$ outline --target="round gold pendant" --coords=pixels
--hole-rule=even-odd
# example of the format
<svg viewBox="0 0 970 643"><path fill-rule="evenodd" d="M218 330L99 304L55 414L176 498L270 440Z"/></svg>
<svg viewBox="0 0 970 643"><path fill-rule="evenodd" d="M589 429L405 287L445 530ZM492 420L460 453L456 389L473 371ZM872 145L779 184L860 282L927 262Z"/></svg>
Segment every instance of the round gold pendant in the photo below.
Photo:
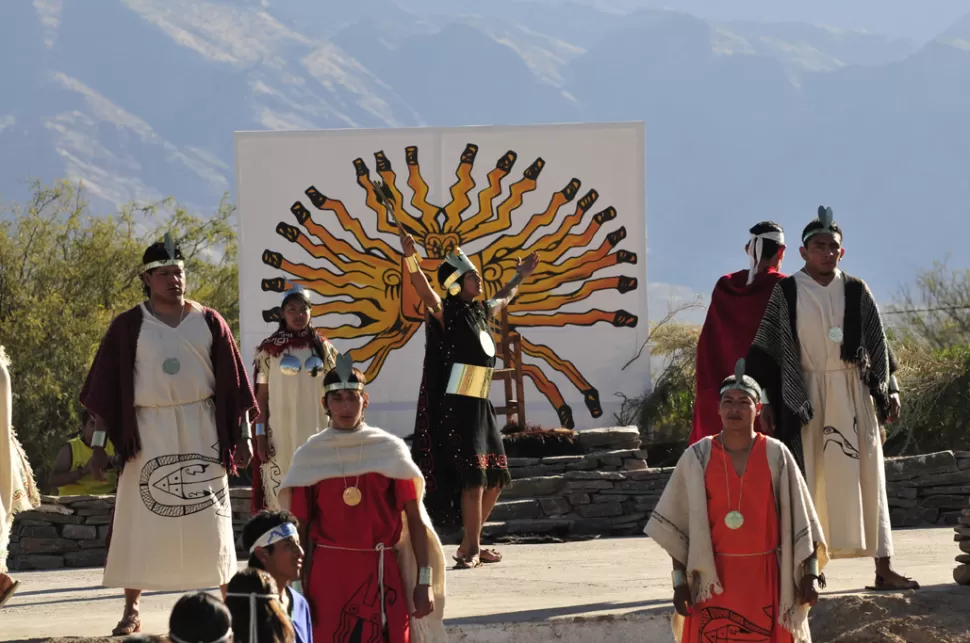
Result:
<svg viewBox="0 0 970 643"><path fill-rule="evenodd" d="M361 502L362 496L360 491L356 486L345 488L343 495L343 500L347 506L356 506Z"/></svg>
<svg viewBox="0 0 970 643"><path fill-rule="evenodd" d="M738 511L732 511L727 513L724 519L724 523L729 529L736 530L743 526L744 522L744 516Z"/></svg>

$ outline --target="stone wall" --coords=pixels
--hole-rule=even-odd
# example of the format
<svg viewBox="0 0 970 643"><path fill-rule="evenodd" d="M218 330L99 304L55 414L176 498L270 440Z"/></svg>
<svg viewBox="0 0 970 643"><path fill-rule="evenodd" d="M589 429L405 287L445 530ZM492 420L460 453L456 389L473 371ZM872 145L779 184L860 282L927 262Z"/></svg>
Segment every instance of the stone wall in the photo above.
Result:
<svg viewBox="0 0 970 643"><path fill-rule="evenodd" d="M640 534L673 469L648 468L635 427L580 431L580 442L586 451L585 455L509 459L514 481L503 494L485 530L489 536L544 535L563 537L590 535L619 536ZM953 525L960 551L954 577L970 584L970 452L946 452L886 460L887 488L893 528L933 525ZM16 515L9 562L12 569L47 569L102 566L106 552L104 541L114 501L114 497L44 497L40 509ZM237 538L249 516L249 488L230 489L233 523Z"/></svg>

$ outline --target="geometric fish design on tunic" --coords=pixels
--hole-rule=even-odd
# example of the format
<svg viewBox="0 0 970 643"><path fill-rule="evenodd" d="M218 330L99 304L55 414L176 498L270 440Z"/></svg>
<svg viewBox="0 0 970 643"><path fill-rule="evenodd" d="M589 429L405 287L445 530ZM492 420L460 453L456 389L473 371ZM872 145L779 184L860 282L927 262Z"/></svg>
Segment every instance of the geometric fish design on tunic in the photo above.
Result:
<svg viewBox="0 0 970 643"><path fill-rule="evenodd" d="M339 626L333 637L333 643L379 643L385 640L385 632L381 621L380 596L380 587L374 575L370 575L367 579L354 593L341 611ZM384 588L385 606L395 605L397 598L396 592L392 588Z"/></svg>
<svg viewBox="0 0 970 643"><path fill-rule="evenodd" d="M524 373L556 411L562 427L575 428L573 411L550 376L556 370L581 394L591 418L603 416L599 391L577 366L550 347L530 340L530 328L588 328L591 342L596 331L592 327L603 322L617 328L636 328L639 317L624 310L602 310L582 303L599 291L636 292L639 280L634 276L602 274L611 267L638 264L637 253L616 247L628 237L625 226L613 227L618 212L611 206L595 212L599 194L595 188L580 195L581 182L577 177L549 195L548 204L542 212L521 212L524 197L537 189L545 161L539 157L513 182L506 184L518 156L511 149L499 158L487 176L487 183L477 192L472 172L479 146L468 143L460 158L447 205L429 202L430 188L422 175L417 145L405 148L407 197L385 152L375 152L377 175L394 197L398 219L424 251L421 266L437 289L436 270L449 251L483 241L484 247L467 255L482 277L484 298L491 298L515 275L516 259L536 251L540 261L533 275L522 283L508 310L510 327L520 333ZM329 338L364 341L354 352L357 363L368 363L365 376L370 383L376 379L389 355L407 344L425 321L425 307L411 283L398 242L398 229L380 201L371 171L360 157L352 162L365 207L376 219L378 236L371 237L347 205L312 186L305 190L306 202L296 201L289 207L297 225L280 221L275 232L292 245L284 253L265 248L261 262L290 276L261 279L262 291L282 292L295 283L322 296L325 301L312 305L312 318L333 313L355 316L359 323L316 327ZM337 236L317 221L310 209L335 215L339 226L353 238L357 246ZM262 311L265 322L280 321L279 307ZM513 218L526 224L519 232L511 232ZM600 230L612 228L600 241L595 241Z"/></svg>
<svg viewBox="0 0 970 643"><path fill-rule="evenodd" d="M194 514L215 507L215 513L220 516L232 516L228 499L228 484L222 464L219 459L196 454L175 454L157 457L147 462L141 471L139 485L142 500L148 510L159 516L177 518Z"/></svg>
<svg viewBox="0 0 970 643"><path fill-rule="evenodd" d="M824 441L823 452L827 451L830 444L834 445L846 456L852 459L860 460L860 456L858 448L853 445L838 429L827 425L823 430Z"/></svg>
<svg viewBox="0 0 970 643"><path fill-rule="evenodd" d="M710 607L701 610L699 629L701 640L705 643L769 643L772 634L771 630L759 626L738 613L722 607ZM767 607L764 611L773 613L773 609Z"/></svg>

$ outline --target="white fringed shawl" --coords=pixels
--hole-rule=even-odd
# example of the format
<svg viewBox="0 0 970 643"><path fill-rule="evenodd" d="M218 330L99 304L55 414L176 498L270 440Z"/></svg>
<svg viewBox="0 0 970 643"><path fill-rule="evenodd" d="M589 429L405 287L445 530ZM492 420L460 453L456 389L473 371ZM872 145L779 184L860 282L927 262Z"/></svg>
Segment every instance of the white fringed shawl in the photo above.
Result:
<svg viewBox="0 0 970 643"><path fill-rule="evenodd" d="M13 520L16 513L38 507L40 503L40 497L33 478L33 474L29 463L16 436L12 423L12 394L10 378L7 368L9 361L2 346L0 346L0 573L6 573L8 548Z"/></svg>
<svg viewBox="0 0 970 643"><path fill-rule="evenodd" d="M325 479L369 473L377 473L392 479L413 481L417 492L418 504L431 548L430 565L433 571L433 590L436 610L426 618L412 619L410 624L411 640L417 643L444 643L448 640L442 623L445 604L445 560L442 546L424 506L425 481L418 467L414 464L407 446L403 440L375 427L363 425L353 432L329 428L313 436L295 452L291 466L280 487L279 502L284 509L290 508L293 487L309 487ZM399 541L394 547L404 583L409 613L413 613L413 590L417 583L418 569L411 542L407 517L402 515L403 531Z"/></svg>
<svg viewBox="0 0 970 643"><path fill-rule="evenodd" d="M644 531L672 557L686 566L694 604L702 603L723 591L716 569L708 516L705 471L711 452L713 437L707 437L688 448L680 459ZM806 484L791 453L780 441L768 437L766 450L780 525L780 553L779 562L781 595L778 623L793 635L795 643L807 643L811 641L808 619L809 606L796 604L797 587L802 575L801 564L815 551L816 543L820 571L828 561L824 536ZM684 618L675 612L672 623L675 640L679 643L683 635Z"/></svg>

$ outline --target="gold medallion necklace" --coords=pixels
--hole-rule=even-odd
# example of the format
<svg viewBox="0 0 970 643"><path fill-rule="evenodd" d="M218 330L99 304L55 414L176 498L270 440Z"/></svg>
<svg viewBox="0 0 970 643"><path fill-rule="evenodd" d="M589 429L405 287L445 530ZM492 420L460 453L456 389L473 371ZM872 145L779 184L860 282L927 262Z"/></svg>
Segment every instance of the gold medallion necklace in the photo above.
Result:
<svg viewBox="0 0 970 643"><path fill-rule="evenodd" d="M752 440L749 446L748 453L742 473L740 475L739 504L737 510L731 510L724 516L724 522L727 527L732 530L736 530L742 527L744 523L744 517L741 511L744 479L752 450L757 439L756 435ZM726 480L726 490L728 498L728 507L731 507L729 476L727 466L727 448L723 441L723 433L722 431L720 445L722 448L722 455Z"/></svg>
<svg viewBox="0 0 970 643"><path fill-rule="evenodd" d="M361 438L358 462L358 471L355 482L353 486L347 486L347 481L345 473L344 464L341 458L341 473L344 483L344 490L342 496L345 505L353 507L359 505L362 499L362 494L359 488L360 472L360 467L362 460L362 453L364 440Z"/></svg>

